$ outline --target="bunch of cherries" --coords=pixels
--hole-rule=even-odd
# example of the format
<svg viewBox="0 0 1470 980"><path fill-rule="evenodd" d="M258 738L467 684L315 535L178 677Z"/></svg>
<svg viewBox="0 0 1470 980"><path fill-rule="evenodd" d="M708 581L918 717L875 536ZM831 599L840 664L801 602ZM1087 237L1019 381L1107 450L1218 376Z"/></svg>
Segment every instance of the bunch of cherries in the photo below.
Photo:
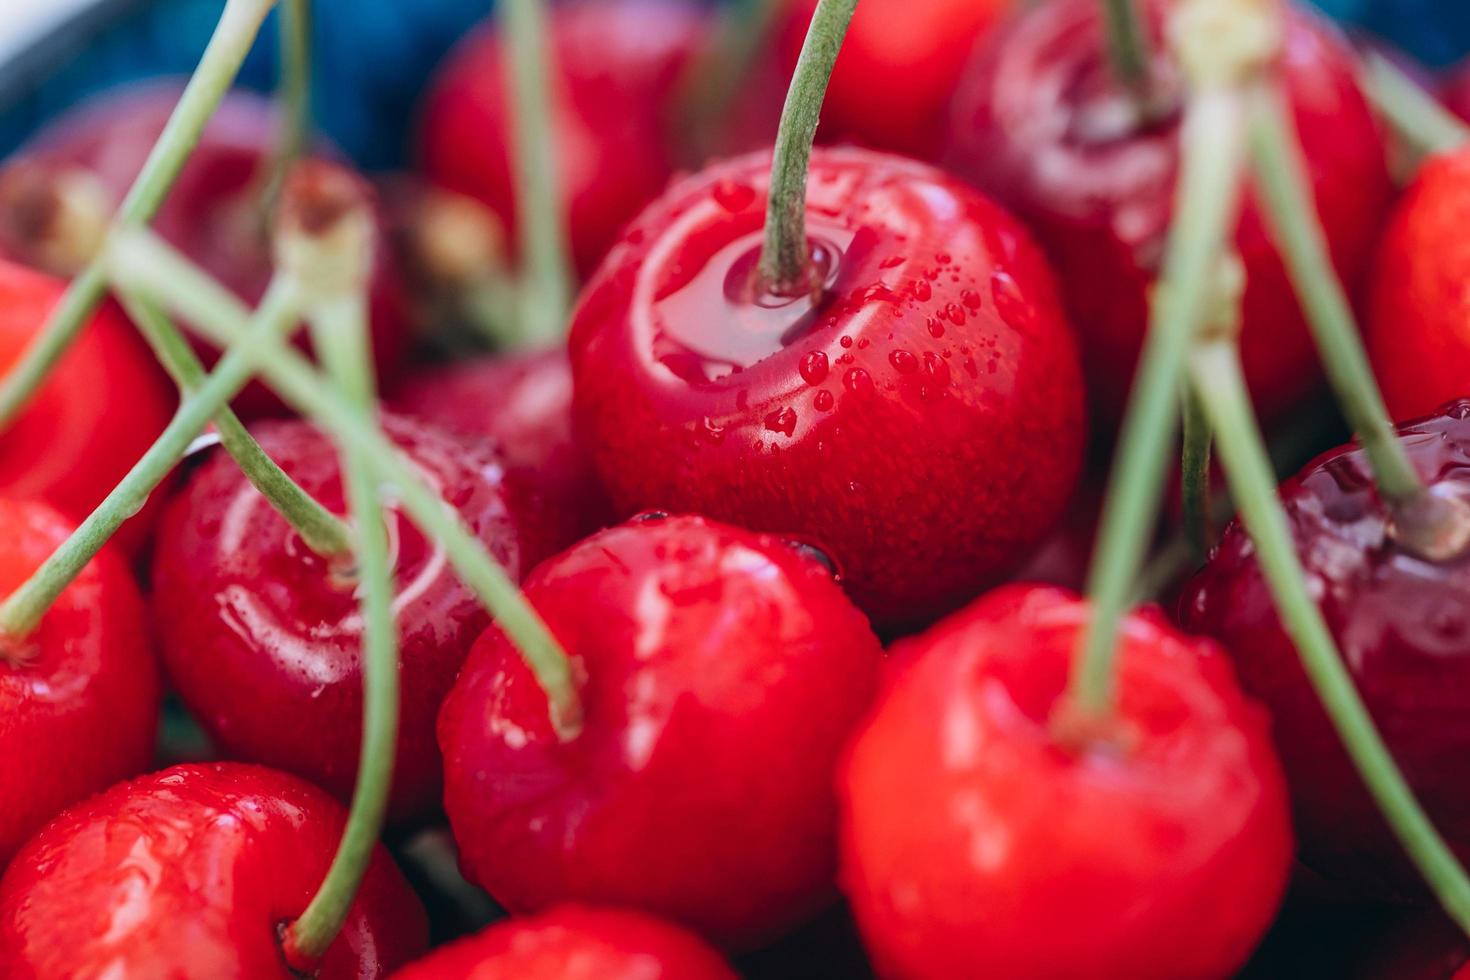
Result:
<svg viewBox="0 0 1470 980"><path fill-rule="evenodd" d="M462 41L424 96L417 174L370 182L310 132L308 0L281 0L284 75L276 101L230 89L274 0L229 0L194 77L114 91L54 122L0 167L0 835L0 978L714 978L766 976L1197 978L1297 975L1448 978L1470 960L1470 446L1470 129L1470 84L1447 82L1442 100L1289 0L758 0L719 9L673 0L503 0L495 23ZM1333 966L1291 960L1301 920L1340 922L1349 906L1393 927ZM413 842L449 836L461 871L416 864ZM1292 463L1322 453L1279 486L1267 450ZM488 926L479 887L511 917Z"/></svg>

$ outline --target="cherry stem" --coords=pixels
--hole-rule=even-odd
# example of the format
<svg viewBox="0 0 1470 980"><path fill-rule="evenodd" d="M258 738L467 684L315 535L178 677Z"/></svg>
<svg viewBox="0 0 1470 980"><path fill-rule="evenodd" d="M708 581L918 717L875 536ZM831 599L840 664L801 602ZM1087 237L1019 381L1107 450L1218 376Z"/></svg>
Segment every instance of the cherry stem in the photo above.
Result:
<svg viewBox="0 0 1470 980"><path fill-rule="evenodd" d="M1188 348L1211 314L1217 259L1238 209L1244 150L1244 105L1234 87L1205 86L1191 95L1182 124L1180 174L1161 278L1153 296L1150 323L1121 431L1116 459L1109 481L1087 587L1092 609L1071 678L1071 702L1085 714L1104 715L1111 707L1116 633L1152 535L1152 523L1158 513L1169 452L1178 424L1178 404Z"/></svg>
<svg viewBox="0 0 1470 980"><path fill-rule="evenodd" d="M1235 343L1221 340L1202 343L1191 353L1190 372L1219 444L1227 478L1282 620L1297 649L1303 665L1351 758L1397 837L1450 916L1470 934L1470 879L1425 814L1385 745L1343 665L1329 629L1307 589L1305 574L1293 546L1287 519L1277 497L1276 483L1263 441L1252 412Z"/></svg>
<svg viewBox="0 0 1470 980"><path fill-rule="evenodd" d="M353 539L345 524L314 499L272 460L232 410L226 406L213 419L221 444L252 484L296 531L307 546L326 559L350 553ZM139 296L120 291L116 297L183 394L195 393L207 376L207 372L187 340L157 305Z"/></svg>
<svg viewBox="0 0 1470 980"><path fill-rule="evenodd" d="M0 605L0 636L12 639L24 638L35 628L54 601L107 542L120 525L143 507L148 497L186 452L191 442L249 380L260 357L276 348L299 322L298 302L293 290L278 277L269 288L257 312L203 383L184 397L170 423L141 458L79 527L42 563L35 573Z"/></svg>
<svg viewBox="0 0 1470 980"><path fill-rule="evenodd" d="M674 118L693 134L690 141L695 149L702 152L709 147L721 122L727 117L767 40L776 16L784 7L783 0L734 0L721 8L712 40L693 61L682 78L678 112Z"/></svg>
<svg viewBox="0 0 1470 980"><path fill-rule="evenodd" d="M1377 52L1369 52L1364 59L1365 88L1374 104L1395 130L1424 153L1449 152L1470 142L1470 128L1390 60Z"/></svg>
<svg viewBox="0 0 1470 980"><path fill-rule="evenodd" d="M279 341L256 356L256 365L266 380L293 407L316 420L336 438L367 455L379 480L393 487L405 510L420 528L439 541L463 582L474 592L517 648L548 698L552 721L564 739L575 737L582 723L581 709L569 657L516 586L468 528L457 511L428 486L396 448L333 386L325 385L303 355ZM238 299L146 228L119 232L107 254L109 271L122 286L158 297L175 308L175 312L213 343L229 344L243 336L248 313Z"/></svg>
<svg viewBox="0 0 1470 980"><path fill-rule="evenodd" d="M283 0L280 13L280 71L276 98L281 114L280 129L260 198L260 211L268 220L274 215L283 184L294 163L306 153L312 122L311 87L313 26L311 0Z"/></svg>
<svg viewBox="0 0 1470 980"><path fill-rule="evenodd" d="M1111 63L1117 78L1137 95L1144 95L1149 84L1151 52L1148 34L1137 0L1101 0Z"/></svg>
<svg viewBox="0 0 1470 980"><path fill-rule="evenodd" d="M773 153L770 187L759 271L763 288L782 295L798 295L811 290L810 251L806 235L806 188L809 164L821 107L835 62L858 0L818 0L786 96Z"/></svg>
<svg viewBox="0 0 1470 980"><path fill-rule="evenodd" d="M1211 531L1209 472L1211 449L1211 434L1197 395L1192 386L1185 384L1181 399L1182 431L1181 473L1182 520L1185 537L1196 557L1203 557L1211 543Z"/></svg>
<svg viewBox="0 0 1470 980"><path fill-rule="evenodd" d="M503 0L499 13L508 49L514 125L516 218L521 264L521 325L518 339L528 347L561 341L566 329L571 290L566 235L567 215L562 211L557 152L553 134L548 34L543 0Z"/></svg>
<svg viewBox="0 0 1470 980"><path fill-rule="evenodd" d="M275 0L227 0L220 19L196 69L152 151L113 219L114 225L143 225L155 214L199 140L202 131L231 85ZM9 426L30 401L102 300L108 285L99 259L94 258L74 280L39 332L32 339L12 370L0 382L0 431Z"/></svg>

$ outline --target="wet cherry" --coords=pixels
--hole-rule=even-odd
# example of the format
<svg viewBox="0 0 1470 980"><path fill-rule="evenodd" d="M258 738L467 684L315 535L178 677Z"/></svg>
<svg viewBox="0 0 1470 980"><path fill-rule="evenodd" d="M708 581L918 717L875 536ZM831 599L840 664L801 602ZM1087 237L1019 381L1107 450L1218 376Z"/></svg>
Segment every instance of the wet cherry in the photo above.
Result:
<svg viewBox="0 0 1470 980"><path fill-rule="evenodd" d="M804 921L833 897L835 802L830 778L839 748L875 688L881 652L877 640L825 566L786 541L695 518L652 516L602 532L537 568L525 582L525 594L565 647L580 675L586 726L575 738L562 743L550 729L545 698L507 640L493 627L477 643L443 707L438 726L446 773L445 803L466 874L514 912L535 911L569 900L630 905L687 925L724 945L749 948Z"/></svg>
<svg viewBox="0 0 1470 980"><path fill-rule="evenodd" d="M676 93L684 68L705 35L705 18L698 5L672 0L594 0L548 8L552 60L553 122L572 252L579 270L590 273L625 222L662 189L677 165L672 142ZM449 59L427 97L422 120L421 157L428 178L446 187L484 201L513 229L515 212L511 159L512 125L499 35L489 27L467 38Z"/></svg>
<svg viewBox="0 0 1470 980"><path fill-rule="evenodd" d="M913 980L973 975L978 964L995 977L1175 978L1228 976L1243 963L1274 916L1289 874L1292 846L1284 783L1267 735L1266 715L1240 694L1226 657L1210 643L1184 638L1153 611L1130 616L1122 625L1117 711L1108 724L1067 739L1058 735L1058 710L1088 606L1070 592L1044 587L1008 585L893 649L898 668L849 749L840 771L842 881L879 974Z"/></svg>
<svg viewBox="0 0 1470 980"><path fill-rule="evenodd" d="M1178 153L1178 74L1160 42L1154 70L1161 115L1144 119L1110 67L1098 3L1093 0L1059 0L1032 7L986 45L968 69L956 98L948 161L962 174L1014 210L1033 229L1055 264L1076 327L1083 341L1091 398L1104 420L1117 421L1145 332L1148 290L1155 279L1171 214ZM1327 26L1297 5L1288 14L1279 71L1305 153L1316 202L1338 271L1350 285L1362 281L1392 195L1381 132L1357 84L1354 54ZM1259 209L1248 202L1234 239L1249 279L1243 301L1242 358L1257 406L1266 416L1279 415L1312 393L1319 371L1308 331ZM1151 23L1160 32L1162 5L1153 3Z"/></svg>
<svg viewBox="0 0 1470 980"><path fill-rule="evenodd" d="M1393 541L1388 512L1377 495L1363 451L1346 445L1323 455L1282 486L1281 496L1309 582L1358 689L1394 757L1441 833L1463 857L1470 857L1470 788L1462 777L1470 740L1466 706L1470 701L1470 558L1434 565L1408 554ZM1396 890L1422 888L1356 774L1301 667L1294 647L1279 621L1246 533L1233 524L1181 599L1181 619L1188 628L1220 638L1235 657L1243 685L1271 708L1278 742L1291 785L1304 857L1316 870ZM1441 492L1470 494L1470 402L1462 401L1400 430L1401 440L1421 475Z"/></svg>
<svg viewBox="0 0 1470 980"><path fill-rule="evenodd" d="M0 870L32 832L73 802L147 768L152 758L159 703L158 670L148 640L145 607L133 580L117 555L104 547L47 612L36 631L21 641L0 641L0 799ZM0 596L18 588L74 529L68 520L45 504L0 499Z"/></svg>
<svg viewBox="0 0 1470 980"><path fill-rule="evenodd" d="M352 570L331 567L310 550L222 452L203 463L168 507L157 535L153 572L154 608L165 664L177 691L204 727L230 755L301 774L345 800L351 795L359 757L362 707L360 656L363 628ZM393 508L388 525L398 592L395 606L400 630L403 693L390 816L400 821L422 817L438 809L442 771L434 739L435 714L469 648L488 623L488 615L451 569L442 549ZM385 417L386 433L462 516L514 578L549 551L538 513L517 487L504 479L502 462L489 443L463 441L411 420ZM263 447L300 485L334 513L345 513L338 461L332 443L306 422L264 422L253 430Z"/></svg>
<svg viewBox="0 0 1470 980"><path fill-rule="evenodd" d="M395 974L393 980L736 980L736 975L719 955L684 930L636 912L619 909L563 905L538 915L501 922L474 936L453 943Z"/></svg>
<svg viewBox="0 0 1470 980"><path fill-rule="evenodd" d="M321 791L293 777L256 766L226 763L178 766L119 785L63 813L25 846L0 881L0 974L16 980L66 980L79 977L154 977L256 980L297 977L284 960L279 934L303 911L332 859L346 817L342 807ZM425 912L385 851L377 850L342 931L312 975L323 980L377 979L422 952L427 944Z"/></svg>
<svg viewBox="0 0 1470 980"><path fill-rule="evenodd" d="M1077 478L1085 427L1077 353L1044 260L1018 223L986 199L930 167L860 149L818 150L812 157L807 221L821 282L817 296L775 297L754 289L769 174L768 152L717 165L675 185L632 224L585 292L574 318L571 341L576 423L616 504L626 512L647 507L694 512L811 541L833 556L858 604L880 623L920 621L964 601L1015 565L1061 515Z"/></svg>

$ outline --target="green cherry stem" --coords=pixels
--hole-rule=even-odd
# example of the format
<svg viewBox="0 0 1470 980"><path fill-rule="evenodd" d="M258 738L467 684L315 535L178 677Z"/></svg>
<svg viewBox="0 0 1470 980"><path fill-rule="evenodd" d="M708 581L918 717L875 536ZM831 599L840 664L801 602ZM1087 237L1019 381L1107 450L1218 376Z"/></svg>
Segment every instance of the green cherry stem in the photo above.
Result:
<svg viewBox="0 0 1470 980"><path fill-rule="evenodd" d="M818 0L786 96L773 153L771 178L759 270L762 287L778 294L797 295L812 289L809 247L806 234L806 191L809 163L821 108L835 63L858 0Z"/></svg>
<svg viewBox="0 0 1470 980"><path fill-rule="evenodd" d="M315 419L335 437L367 454L379 479L392 486L412 519L431 537L438 539L463 582L475 593L519 651L548 698L553 722L564 739L574 738L582 723L581 707L569 657L515 585L463 522L459 514L432 490L380 431L332 386L326 386L302 354L279 341L259 355L257 365L270 385L299 411ZM108 270L125 288L142 291L168 302L183 319L214 343L229 344L242 336L247 314L239 300L156 236L143 228L118 233L108 253Z"/></svg>
<svg viewBox="0 0 1470 980"><path fill-rule="evenodd" d="M311 0L281 0L279 29L280 70L276 98L280 113L280 129L260 198L260 211L268 220L274 216L281 189L292 166L307 150L312 124L312 106L311 102L313 22Z"/></svg>
<svg viewBox="0 0 1470 980"><path fill-rule="evenodd" d="M1101 0L1110 60L1117 78L1136 93L1142 93L1148 86L1150 62L1150 44L1138 0Z"/></svg>
<svg viewBox="0 0 1470 980"><path fill-rule="evenodd" d="M274 0L227 0L213 35L172 115L113 220L116 225L142 225L154 215L198 141L202 131L233 82ZM94 258L75 279L11 371L0 382L0 430L8 426L29 402L102 299L107 284L99 259Z"/></svg>
<svg viewBox="0 0 1470 980"><path fill-rule="evenodd" d="M298 323L299 312L294 290L277 278L268 290L259 309L204 382L184 398L169 425L121 481L67 539L45 560L32 576L0 604L0 635L12 639L26 637L39 623L48 608L126 519L139 512L152 492L186 452L190 443L251 378L257 359L277 347Z"/></svg>
<svg viewBox="0 0 1470 980"><path fill-rule="evenodd" d="M1196 557L1203 557L1211 544L1212 528L1210 505L1209 471L1211 448L1211 434L1193 385L1186 384L1183 388L1181 399L1182 433L1181 468L1181 503L1183 531Z"/></svg>
<svg viewBox="0 0 1470 980"><path fill-rule="evenodd" d="M1365 87L1374 104L1396 131L1412 143L1423 153L1447 152L1470 142L1470 127L1450 112L1428 92L1380 53L1369 51L1364 60Z"/></svg>
<svg viewBox="0 0 1470 980"><path fill-rule="evenodd" d="M1424 813L1380 736L1343 665L1321 611L1308 593L1304 571L1294 550L1287 521L1277 497L1276 484L1267 453L1251 409L1234 340L1217 340L1202 344L1191 354L1190 373L1216 435L1229 485L1284 624L1297 649L1305 669L1362 778L1374 796L1387 821L1451 918L1470 934L1470 879Z"/></svg>
<svg viewBox="0 0 1470 980"><path fill-rule="evenodd" d="M297 532L305 544L325 559L346 554L352 550L352 539L346 526L304 490L270 458L231 409L226 406L213 418L222 446L256 488ZM205 369L186 339L156 304L139 296L120 291L116 297L179 388L186 395L196 391L208 376Z"/></svg>

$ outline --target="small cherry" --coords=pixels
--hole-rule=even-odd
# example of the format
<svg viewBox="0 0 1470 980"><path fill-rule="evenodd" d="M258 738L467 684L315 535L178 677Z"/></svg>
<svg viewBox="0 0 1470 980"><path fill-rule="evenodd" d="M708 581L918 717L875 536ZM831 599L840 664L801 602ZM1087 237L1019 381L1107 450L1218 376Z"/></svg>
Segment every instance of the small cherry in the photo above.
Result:
<svg viewBox="0 0 1470 980"><path fill-rule="evenodd" d="M0 640L0 800L0 870L30 835L68 805L147 768L152 759L160 696L158 670L148 639L145 605L129 573L117 555L105 548L82 571L26 638ZM0 595L20 585L74 529L68 520L45 504L0 498Z"/></svg>
<svg viewBox="0 0 1470 980"><path fill-rule="evenodd" d="M445 762L445 803L466 874L514 912L537 911L567 901L627 904L690 926L723 945L749 949L799 924L833 898L835 804L830 778L840 746L866 707L877 682L881 650L867 623L809 548L698 518L651 514L600 533L538 567L525 582L524 593L568 652L579 674L585 719L580 735L563 742L549 728L546 698L503 635L492 626L476 644L440 714L439 739Z"/></svg>
<svg viewBox="0 0 1470 980"><path fill-rule="evenodd" d="M634 911L571 905L553 908L542 914L500 922L475 935L452 943L394 974L394 980L737 980L733 970L698 938L674 926Z"/></svg>
<svg viewBox="0 0 1470 980"><path fill-rule="evenodd" d="M1069 669L1089 608L1070 592L1045 587L1008 585L893 649L899 665L869 718L858 731L840 768L842 882L880 975L915 980L984 975L1017 980L1034 977L1147 978L1226 977L1242 965L1274 916L1288 878L1293 844L1283 780L1268 738L1266 716L1240 693L1225 655L1209 643L1183 637L1153 611L1131 615L1121 624L1116 709L1109 717L1074 731L1059 723Z"/></svg>
<svg viewBox="0 0 1470 980"><path fill-rule="evenodd" d="M350 796L358 766L363 700L360 654L364 632L352 571L327 563L310 550L222 452L203 462L168 506L157 535L153 571L154 610L166 668L182 699L206 730L233 756L299 773L345 800ZM442 771L433 733L437 710L467 652L489 621L476 597L459 582L441 549L394 507L387 521L396 577L403 695L390 815L399 822L423 818L438 809ZM462 516L514 579L550 550L537 510L517 484L504 478L502 461L488 443L462 440L412 420L387 416L383 422L389 437ZM253 430L266 452L310 494L336 515L346 510L334 443L306 422L263 422Z"/></svg>
<svg viewBox="0 0 1470 980"><path fill-rule="evenodd" d="M224 763L178 766L119 785L61 814L24 847L0 881L0 975L17 980L67 980L71 978L146 977L209 980L288 980L305 975L290 967L279 936L304 908L332 858L345 818L343 809L322 791L293 777L257 766ZM364 980L381 977L421 953L428 943L424 910L385 851L379 847L339 937L308 975L324 980Z"/></svg>
<svg viewBox="0 0 1470 980"><path fill-rule="evenodd" d="M1153 110L1144 109L1110 66L1100 5L1096 0L1060 0L1030 7L977 53L956 95L947 160L956 171L1015 211L1036 234L1056 266L1074 324L1081 335L1092 403L1104 421L1117 425L1144 336L1149 291L1155 279L1172 213L1178 158L1180 76L1166 45L1153 45ZM1295 4L1287 7L1279 77L1302 141L1315 199L1339 275L1350 284L1364 278L1392 193L1382 134L1358 84L1353 51L1321 20ZM1247 282L1243 302L1242 357L1257 407L1266 417L1279 416L1311 394L1320 375L1309 331L1258 206L1248 199L1233 242L1244 264ZM1148 2L1149 30L1161 35L1166 5Z"/></svg>
<svg viewBox="0 0 1470 980"><path fill-rule="evenodd" d="M1470 695L1470 556L1428 562L1401 546L1363 451L1349 444L1323 455L1282 486L1280 493L1300 560L1350 675L1400 769L1443 837L1463 858L1470 857L1470 789L1463 778L1463 761L1470 748L1470 728L1464 724ZM1218 638L1234 654L1242 684L1272 710L1277 741L1291 787L1304 860L1319 872L1397 894L1420 895L1423 887L1360 780L1299 663L1297 652L1278 618L1249 539L1239 525L1232 525L1180 601L1180 617L1186 628ZM1399 430L1399 440L1434 495L1470 500L1470 401L1460 401Z"/></svg>

